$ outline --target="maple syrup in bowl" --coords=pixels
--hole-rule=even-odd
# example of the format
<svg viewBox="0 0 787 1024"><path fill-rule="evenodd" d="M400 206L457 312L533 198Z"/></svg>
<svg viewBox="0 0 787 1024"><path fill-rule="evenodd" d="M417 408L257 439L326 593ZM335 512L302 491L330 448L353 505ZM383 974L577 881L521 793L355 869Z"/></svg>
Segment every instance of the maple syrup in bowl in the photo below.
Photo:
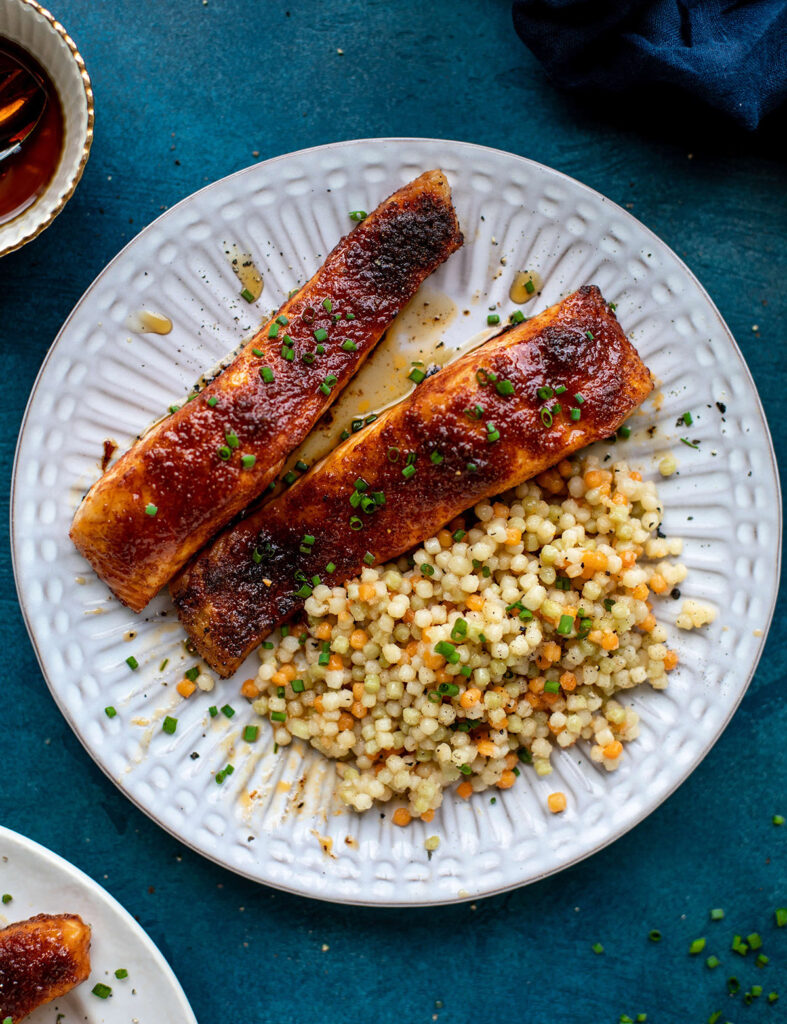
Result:
<svg viewBox="0 0 787 1024"><path fill-rule="evenodd" d="M93 135L94 108L92 88L83 60L70 36L53 15L32 0L0 0L0 257L20 247L42 232L64 207L79 182L87 160Z"/></svg>
<svg viewBox="0 0 787 1024"><path fill-rule="evenodd" d="M0 37L0 157L0 226L18 216L41 196L52 179L61 160L63 143L63 115L59 97L53 84L40 64L18 45Z"/></svg>

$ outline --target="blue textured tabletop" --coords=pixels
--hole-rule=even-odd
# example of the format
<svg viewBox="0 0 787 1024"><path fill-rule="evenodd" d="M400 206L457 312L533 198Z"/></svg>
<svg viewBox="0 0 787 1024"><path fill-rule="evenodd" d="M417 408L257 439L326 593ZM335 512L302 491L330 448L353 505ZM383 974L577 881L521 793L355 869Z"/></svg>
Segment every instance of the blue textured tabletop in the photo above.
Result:
<svg viewBox="0 0 787 1024"><path fill-rule="evenodd" d="M691 778L647 820L608 849L547 881L475 904L424 910L364 910L310 902L236 878L181 846L131 805L95 767L56 709L41 676L17 606L7 541L0 552L3 710L0 737L7 763L0 782L0 821L50 847L95 877L138 918L171 962L201 1022L459 1022L502 1020L602 1024L646 1013L649 1024L704 1021L719 1008L722 1022L785 1020L787 929L776 929L773 909L787 904L787 828L773 825L773 814L787 814L787 708L779 696L787 670L785 621L778 613L757 675L730 727ZM6 366L5 425L0 442L5 499L24 404L44 354L71 308L104 264L161 211L206 183L263 158L312 145L353 137L409 135L464 139L513 151L558 168L623 204L672 246L704 283L735 334L753 373L778 443L787 377L783 356L787 267L784 169L775 156L785 120L776 115L752 136L687 103L669 98L597 104L567 99L555 90L512 31L509 0L366 0L279 0L175 0L171 2L53 0L54 11L77 41L93 79L97 106L96 138L83 181L65 211L38 240L0 261L0 345ZM728 950L733 935L760 932L770 962L762 969ZM715 971L687 953L690 941L704 934L724 963ZM727 994L726 979L732 974L765 990L750 1006ZM724 907L725 921L708 923L709 907ZM767 1004L767 992L785 987L781 1003ZM654 927L664 934L659 944L647 940Z"/></svg>

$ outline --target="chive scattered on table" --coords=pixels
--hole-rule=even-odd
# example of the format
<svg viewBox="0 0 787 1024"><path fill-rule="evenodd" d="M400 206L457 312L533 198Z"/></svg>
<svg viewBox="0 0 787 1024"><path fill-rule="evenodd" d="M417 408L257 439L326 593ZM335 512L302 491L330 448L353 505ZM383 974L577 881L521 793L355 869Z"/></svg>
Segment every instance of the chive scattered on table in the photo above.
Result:
<svg viewBox="0 0 787 1024"><path fill-rule="evenodd" d="M174 734L177 729L178 719L171 716L166 716L163 721L162 726L163 731L168 734Z"/></svg>
<svg viewBox="0 0 787 1024"><path fill-rule="evenodd" d="M132 655L125 659L127 664L131 670L135 670L140 666L136 658Z"/></svg>
<svg viewBox="0 0 787 1024"><path fill-rule="evenodd" d="M103 983L98 982L91 990L94 995L102 999L107 999L112 993L111 987Z"/></svg>

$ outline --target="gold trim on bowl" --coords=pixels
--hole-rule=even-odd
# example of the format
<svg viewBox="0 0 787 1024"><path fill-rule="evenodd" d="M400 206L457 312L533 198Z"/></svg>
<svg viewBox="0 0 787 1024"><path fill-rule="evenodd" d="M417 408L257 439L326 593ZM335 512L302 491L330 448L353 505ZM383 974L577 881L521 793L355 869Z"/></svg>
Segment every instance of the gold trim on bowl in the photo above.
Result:
<svg viewBox="0 0 787 1024"><path fill-rule="evenodd" d="M16 242L0 250L0 258L22 247L35 238L48 227L64 207L73 194L81 178L85 168L93 140L95 115L94 108L94 98L91 80L86 68L85 63L74 42L65 29L48 10L35 0L20 0L25 4L32 8L45 18L66 43L79 70L87 106L87 126L80 161L71 183L47 218L27 234Z"/></svg>

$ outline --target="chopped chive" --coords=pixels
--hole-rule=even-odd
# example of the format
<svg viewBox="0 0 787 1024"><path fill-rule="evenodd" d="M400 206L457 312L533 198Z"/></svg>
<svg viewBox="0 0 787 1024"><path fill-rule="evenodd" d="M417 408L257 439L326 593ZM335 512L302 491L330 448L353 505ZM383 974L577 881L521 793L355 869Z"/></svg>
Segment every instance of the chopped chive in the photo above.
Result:
<svg viewBox="0 0 787 1024"><path fill-rule="evenodd" d="M777 992L773 991L769 993L767 998L769 1003L772 1004L778 1000L779 996Z"/></svg>
<svg viewBox="0 0 787 1024"><path fill-rule="evenodd" d="M345 339L341 345L342 350L346 352L353 352L357 351L358 347L356 343L350 339Z"/></svg>
<svg viewBox="0 0 787 1024"><path fill-rule="evenodd" d="M544 685L544 691L550 693L557 694L560 690L560 686L559 681L555 680L547 680Z"/></svg>
<svg viewBox="0 0 787 1024"><path fill-rule="evenodd" d="M730 994L734 994L739 991L741 986L738 978L734 976L730 976L727 980L727 989Z"/></svg>
<svg viewBox="0 0 787 1024"><path fill-rule="evenodd" d="M450 636L452 640L458 641L464 638L467 634L468 625L465 619L458 618L453 625Z"/></svg>
<svg viewBox="0 0 787 1024"><path fill-rule="evenodd" d="M322 303L323 308L328 312L332 312L332 302L330 298L326 297Z"/></svg>
<svg viewBox="0 0 787 1024"><path fill-rule="evenodd" d="M252 292L248 288L244 288L240 293L240 295L243 299L249 303L254 302L254 296Z"/></svg>
<svg viewBox="0 0 787 1024"><path fill-rule="evenodd" d="M684 412L680 418L686 426L691 426L693 423L693 418L691 412L687 411L688 412Z"/></svg>
<svg viewBox="0 0 787 1024"><path fill-rule="evenodd" d="M388 461L394 463L398 460L400 453L400 449L395 446L390 446L387 451L387 455Z"/></svg>
<svg viewBox="0 0 787 1024"><path fill-rule="evenodd" d="M215 706L209 706L208 710L210 717L214 718L218 716L218 708Z"/></svg>
<svg viewBox="0 0 787 1024"><path fill-rule="evenodd" d="M539 399L544 400L553 397L554 391L552 387L546 386L542 386L537 389L537 395Z"/></svg>
<svg viewBox="0 0 787 1024"><path fill-rule="evenodd" d="M461 529L457 529L452 535L452 539L456 542L461 541L466 535L466 531Z"/></svg>
<svg viewBox="0 0 787 1024"><path fill-rule="evenodd" d="M566 636L570 635L575 620L569 615L561 615L560 620L555 630L560 634Z"/></svg>
<svg viewBox="0 0 787 1024"><path fill-rule="evenodd" d="M772 824L776 826L780 826L784 824L785 820L784 816L780 815L781 814L773 815Z"/></svg>
<svg viewBox="0 0 787 1024"><path fill-rule="evenodd" d="M231 450L228 446L224 445L217 448L217 453L222 460L226 461L230 459L232 454Z"/></svg>
<svg viewBox="0 0 787 1024"><path fill-rule="evenodd" d="M126 663L130 669L135 670L140 666L136 658L132 655L125 659Z"/></svg>
<svg viewBox="0 0 787 1024"><path fill-rule="evenodd" d="M725 913L723 909L719 908L714 908L710 910L710 920L721 920L725 917Z"/></svg>
<svg viewBox="0 0 787 1024"><path fill-rule="evenodd" d="M706 943L705 937L693 940L690 945L689 950L689 955L696 955L704 950Z"/></svg>
<svg viewBox="0 0 787 1024"><path fill-rule="evenodd" d="M435 570L433 566L427 563L423 563L420 567L420 572L425 576L430 577L434 575Z"/></svg>
<svg viewBox="0 0 787 1024"><path fill-rule="evenodd" d="M548 428L552 426L553 422L553 418L550 410L546 408L542 408L540 412L540 417L544 426Z"/></svg>
<svg viewBox="0 0 787 1024"><path fill-rule="evenodd" d="M305 686L303 679L294 679L291 683L291 687L295 693L299 693L304 692Z"/></svg>
<svg viewBox="0 0 787 1024"><path fill-rule="evenodd" d="M275 322L269 326L268 337L271 338L277 338L279 334L280 330L280 326Z"/></svg>
<svg viewBox="0 0 787 1024"><path fill-rule="evenodd" d="M276 321L283 326L287 326L289 322L288 318L285 314L281 314L276 317Z"/></svg>
<svg viewBox="0 0 787 1024"><path fill-rule="evenodd" d="M154 504L148 503L145 508L145 514L151 516L155 516L158 511L158 507Z"/></svg>
<svg viewBox="0 0 787 1024"><path fill-rule="evenodd" d="M486 439L489 444L494 443L500 439L500 434L499 430L495 429L492 424L487 424L487 431L488 431ZM493 429L489 429L490 425Z"/></svg>
<svg viewBox="0 0 787 1024"><path fill-rule="evenodd" d="M349 212L349 216L351 220L358 222L363 221L368 215L366 211L362 210L355 210Z"/></svg>
<svg viewBox="0 0 787 1024"><path fill-rule="evenodd" d="M262 350L257 348L253 348L252 351L253 355L257 357L262 357L264 354Z"/></svg>
<svg viewBox="0 0 787 1024"><path fill-rule="evenodd" d="M247 725L243 731L243 740L250 743L257 741L259 731L259 727L255 725Z"/></svg>
<svg viewBox="0 0 787 1024"><path fill-rule="evenodd" d="M218 404L218 398L215 396L210 396L206 401L208 406L212 408Z"/></svg>
<svg viewBox="0 0 787 1024"><path fill-rule="evenodd" d="M444 657L446 661L451 664L455 664L459 662L460 656L454 645L446 641L439 641L434 647L434 651Z"/></svg>
<svg viewBox="0 0 787 1024"><path fill-rule="evenodd" d="M463 774L468 775L472 774L472 770L471 766L467 764L462 764L459 769Z"/></svg>
<svg viewBox="0 0 787 1024"><path fill-rule="evenodd" d="M220 710L229 720L234 716L235 712L234 708L226 703Z"/></svg>
<svg viewBox="0 0 787 1024"><path fill-rule="evenodd" d="M297 479L297 474L291 470L286 473L282 479L285 485L292 485Z"/></svg>
<svg viewBox="0 0 787 1024"><path fill-rule="evenodd" d="M706 964L709 969L714 969L720 965L721 961L714 954L706 958Z"/></svg>
<svg viewBox="0 0 787 1024"><path fill-rule="evenodd" d="M509 379L504 379L496 382L495 386L498 393L503 396L509 396L515 393L515 389L513 384Z"/></svg>
<svg viewBox="0 0 787 1024"><path fill-rule="evenodd" d="M280 353L281 357L285 360L290 362L294 362L294 350L290 348L283 346Z"/></svg>
<svg viewBox="0 0 787 1024"><path fill-rule="evenodd" d="M328 336L328 331L324 328L318 328L312 333L316 341L321 342L325 341Z"/></svg>
<svg viewBox="0 0 787 1024"><path fill-rule="evenodd" d="M599 955L604 953L604 947L601 943L597 942L592 945L591 948L594 953Z"/></svg>
<svg viewBox="0 0 787 1024"><path fill-rule="evenodd" d="M594 340L594 336L592 332L589 329L585 332L588 339L590 340Z"/></svg>
<svg viewBox="0 0 787 1024"><path fill-rule="evenodd" d="M581 393L577 393L573 396L578 405L582 405L583 404L585 400Z"/></svg>
<svg viewBox="0 0 787 1024"><path fill-rule="evenodd" d="M525 289L528 294L533 294L535 290L535 285L531 278L525 282Z"/></svg>
<svg viewBox="0 0 787 1024"><path fill-rule="evenodd" d="M255 464L256 460L256 456L252 454L245 454L241 456L241 463L243 468L248 469L252 468Z"/></svg>
<svg viewBox="0 0 787 1024"><path fill-rule="evenodd" d="M497 314L488 314L487 319L487 324L491 326L496 325L500 323L500 316Z"/></svg>
<svg viewBox="0 0 787 1024"><path fill-rule="evenodd" d="M777 908L775 911L775 922L777 927L784 927L787 923L787 908Z"/></svg>
<svg viewBox="0 0 787 1024"><path fill-rule="evenodd" d="M345 315L345 319L349 321L352 321L356 319L355 314L354 314L350 312L346 312Z"/></svg>
<svg viewBox="0 0 787 1024"><path fill-rule="evenodd" d="M524 322L526 318L525 317L521 310L515 310L509 317L511 324L518 324Z"/></svg>
<svg viewBox="0 0 787 1024"><path fill-rule="evenodd" d="M120 968L115 970L114 974L117 979L122 980L128 977L128 969Z"/></svg>
<svg viewBox="0 0 787 1024"><path fill-rule="evenodd" d="M237 436L234 432L229 432L225 434L225 439L228 446L232 449L237 449L239 446L239 440Z"/></svg>
<svg viewBox="0 0 787 1024"><path fill-rule="evenodd" d="M167 715L162 722L162 729L165 733L174 734L176 730L178 719Z"/></svg>
<svg viewBox="0 0 787 1024"><path fill-rule="evenodd" d="M336 569L336 563L332 561L326 563L325 570L328 574L332 574Z"/></svg>
<svg viewBox="0 0 787 1024"><path fill-rule="evenodd" d="M369 566L373 565L375 561L375 556L370 552L368 551L364 554L363 559L364 563Z"/></svg>
<svg viewBox="0 0 787 1024"><path fill-rule="evenodd" d="M466 678L469 678L472 674L472 668L468 665L463 665L460 669L460 674Z"/></svg>
<svg viewBox="0 0 787 1024"><path fill-rule="evenodd" d="M468 472L473 473L477 471L478 467L475 462L469 461L466 466Z"/></svg>
<svg viewBox="0 0 787 1024"><path fill-rule="evenodd" d="M182 406L176 405L172 405L170 406L169 407L169 411L172 415L173 414L178 411L181 407Z"/></svg>
<svg viewBox="0 0 787 1024"><path fill-rule="evenodd" d="M107 999L112 993L111 987L103 983L98 982L91 990L92 994L102 999Z"/></svg>
<svg viewBox="0 0 787 1024"><path fill-rule="evenodd" d="M751 933L745 938L751 950L756 950L761 949L763 943L761 937L758 933Z"/></svg>
<svg viewBox="0 0 787 1024"><path fill-rule="evenodd" d="M764 954L759 954L757 957L755 962L757 967L762 967L766 966L769 962L769 957Z"/></svg>
<svg viewBox="0 0 787 1024"><path fill-rule="evenodd" d="M699 450L699 445L690 441L686 438L681 437L679 440L687 446Z"/></svg>
<svg viewBox="0 0 787 1024"><path fill-rule="evenodd" d="M298 589L294 591L294 596L304 599L310 597L313 592L313 588L307 583L303 583Z"/></svg>
<svg viewBox="0 0 787 1024"><path fill-rule="evenodd" d="M118 714L114 706L107 706L104 710L105 714L109 719L113 718Z"/></svg>
<svg viewBox="0 0 787 1024"><path fill-rule="evenodd" d="M316 356L311 352L304 352L301 357L302 361L308 365L310 365L314 363Z"/></svg>
<svg viewBox="0 0 787 1024"><path fill-rule="evenodd" d="M414 366L409 373L408 378L416 384L420 384L426 377L426 373Z"/></svg>
<svg viewBox="0 0 787 1024"><path fill-rule="evenodd" d="M622 425L619 429L617 433L623 439L628 439L632 432L630 427L626 425Z"/></svg>
<svg viewBox="0 0 787 1024"><path fill-rule="evenodd" d="M262 554L256 546L252 553L252 559L255 564L260 564L262 560Z"/></svg>
<svg viewBox="0 0 787 1024"><path fill-rule="evenodd" d="M657 942L661 941L662 934L658 929L654 929L649 932L648 936L649 940L653 942Z"/></svg>
<svg viewBox="0 0 787 1024"><path fill-rule="evenodd" d="M282 337L282 343L284 347L289 348L293 347L294 343L292 337L288 334L285 333Z"/></svg>
<svg viewBox="0 0 787 1024"><path fill-rule="evenodd" d="M581 416L581 410L575 406L570 409L570 417L572 421L578 421Z"/></svg>
<svg viewBox="0 0 787 1024"><path fill-rule="evenodd" d="M411 478L416 472L416 468L414 464L409 464L404 467L402 471L402 475L407 479Z"/></svg>
<svg viewBox="0 0 787 1024"><path fill-rule="evenodd" d="M260 367L259 374L260 376L265 383L272 383L275 378L275 374L271 367L267 366Z"/></svg>
<svg viewBox="0 0 787 1024"><path fill-rule="evenodd" d="M359 531L363 529L363 521L357 516L352 516L349 521L349 525L351 529L355 531Z"/></svg>

